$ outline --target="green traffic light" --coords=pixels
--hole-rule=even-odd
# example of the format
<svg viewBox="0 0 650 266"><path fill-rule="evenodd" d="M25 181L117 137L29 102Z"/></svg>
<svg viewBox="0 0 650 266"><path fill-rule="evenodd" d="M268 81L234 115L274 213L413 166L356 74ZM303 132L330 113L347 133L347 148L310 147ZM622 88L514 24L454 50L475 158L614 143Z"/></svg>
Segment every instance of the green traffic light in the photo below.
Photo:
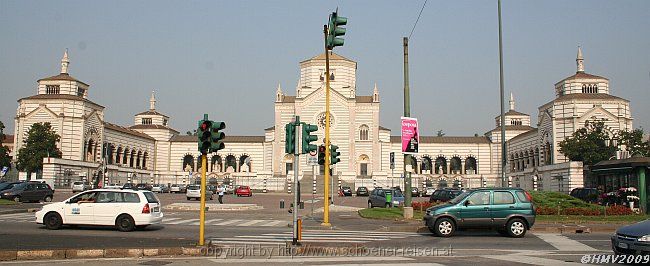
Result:
<svg viewBox="0 0 650 266"><path fill-rule="evenodd" d="M347 24L347 18L338 16L337 12L333 12L330 16L328 27L328 32L326 40L326 45L330 50L337 46L343 46L345 41L341 38L337 38L336 36L343 36L346 32L345 28L339 27Z"/></svg>
<svg viewBox="0 0 650 266"><path fill-rule="evenodd" d="M285 153L290 154L294 154L295 152L295 125L292 123L287 123L285 127Z"/></svg>
<svg viewBox="0 0 650 266"><path fill-rule="evenodd" d="M338 157L340 154L341 153L337 151L339 147L335 145L330 145L330 155L331 159L330 160L330 164L332 164L332 165L337 163L341 161L340 160Z"/></svg>
<svg viewBox="0 0 650 266"><path fill-rule="evenodd" d="M318 130L318 128L316 125L312 125L304 123L303 122L302 129L302 149L301 153L306 154L312 151L316 151L317 147L316 145L310 144L312 142L318 140L317 136L313 135L310 134Z"/></svg>

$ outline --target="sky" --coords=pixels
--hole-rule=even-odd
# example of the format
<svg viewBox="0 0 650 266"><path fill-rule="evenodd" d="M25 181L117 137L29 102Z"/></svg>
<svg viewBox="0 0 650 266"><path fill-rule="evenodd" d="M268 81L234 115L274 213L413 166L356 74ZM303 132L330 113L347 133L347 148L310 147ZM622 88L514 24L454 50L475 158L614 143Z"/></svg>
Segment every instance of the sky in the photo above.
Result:
<svg viewBox="0 0 650 266"><path fill-rule="evenodd" d="M357 77L357 95L371 95L375 82L379 90L381 102L380 125L392 129L392 135L399 135L399 120L403 113L403 55L402 38L410 34L424 1L101 1L15 1L1 0L0 8L0 119L6 126L5 133L12 134L18 99L36 94L38 79L58 74L64 49L69 49L70 75L90 85L89 99L105 107L105 121L125 126L133 125L133 114L148 110L151 91L155 90L158 111L171 116L170 125L182 133L195 128L203 113L208 113L211 119L227 122L226 135L263 135L263 129L272 126L275 94L278 83L288 95L294 95L299 75L299 62L323 52L322 29L330 13L338 7L339 14L348 18L345 46L336 48L335 52L358 62ZM554 84L576 72L575 60L578 44L583 48L586 72L609 78L611 94L630 100L634 127L650 130L650 0L608 1L604 0L540 1L502 0L502 7L505 92L514 94L517 110L531 115L535 127L538 107L554 99ZM449 1L429 0L409 41L409 55L411 116L419 119L421 135L434 135L441 129L449 136L483 134L495 127L494 117L500 113L497 0Z"/></svg>

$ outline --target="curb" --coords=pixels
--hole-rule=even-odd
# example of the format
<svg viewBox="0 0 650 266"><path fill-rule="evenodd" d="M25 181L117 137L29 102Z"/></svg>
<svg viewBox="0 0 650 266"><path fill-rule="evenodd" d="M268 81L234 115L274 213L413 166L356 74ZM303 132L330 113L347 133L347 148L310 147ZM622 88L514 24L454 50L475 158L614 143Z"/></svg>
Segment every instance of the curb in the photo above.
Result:
<svg viewBox="0 0 650 266"><path fill-rule="evenodd" d="M202 247L167 247L165 248L120 248L98 249L86 249L36 250L0 251L0 261L15 261L49 259L75 259L82 258L86 259L91 258L114 258L137 257L172 256L202 256Z"/></svg>

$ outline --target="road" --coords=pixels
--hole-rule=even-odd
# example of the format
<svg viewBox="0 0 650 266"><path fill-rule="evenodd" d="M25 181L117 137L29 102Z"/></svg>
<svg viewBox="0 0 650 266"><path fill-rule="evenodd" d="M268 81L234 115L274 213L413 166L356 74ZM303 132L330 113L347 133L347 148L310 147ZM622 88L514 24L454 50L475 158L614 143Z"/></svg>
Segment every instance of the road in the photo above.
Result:
<svg viewBox="0 0 650 266"><path fill-rule="evenodd" d="M526 262L535 264L556 265L568 262L579 262L582 255L610 253L609 233L574 234L554 234L533 230L522 239L506 238L493 232L471 231L461 231L451 238L438 238L429 233L403 232L387 232L383 229L401 222L362 219L354 212L332 212L333 231L317 227L320 222L306 218L302 244L303 248L315 245L356 249L360 247L378 252L377 256L339 257L333 256L314 258L297 257L289 261L290 257L276 256L264 263L283 265L287 263L333 264L350 263L370 264L437 263L444 265L455 265L479 262L486 265L500 265ZM165 219L162 225L151 226L143 230L125 233L110 228L92 227L65 228L61 230L48 230L34 223L33 213L0 214L0 229L0 250L12 250L131 247L173 247L193 245L198 237L198 216L197 212L177 211L165 211ZM225 199L226 203L253 203L265 207L261 210L207 212L206 218L206 238L223 250L235 250L254 246L268 250L281 250L292 238L290 224L292 215L279 207L280 200L290 201L291 197L285 194L257 194L250 198L239 198L228 195ZM224 254L217 260L215 256L196 258L160 258L119 260L119 264L176 265L197 265L207 263L231 264L260 262L254 260L262 258L253 254L242 256L234 254ZM187 201L182 193L158 195L163 205ZM365 198L336 198L338 204L361 207L365 206ZM437 252L439 256L426 255L416 256L403 250L418 248L424 251ZM116 260L101 259L91 262L99 265L112 263ZM66 261L67 265L84 264L88 261ZM311 214L311 202L301 212L305 214ZM60 193L54 200L62 200L71 195ZM322 199L316 198L314 209L321 207ZM452 255L440 255L447 251Z"/></svg>

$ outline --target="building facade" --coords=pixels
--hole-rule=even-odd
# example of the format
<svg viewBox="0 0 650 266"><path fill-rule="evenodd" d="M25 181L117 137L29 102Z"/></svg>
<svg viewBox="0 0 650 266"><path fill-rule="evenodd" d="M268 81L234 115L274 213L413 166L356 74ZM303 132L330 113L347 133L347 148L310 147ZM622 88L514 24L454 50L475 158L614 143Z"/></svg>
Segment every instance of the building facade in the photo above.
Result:
<svg viewBox="0 0 650 266"><path fill-rule="evenodd" d="M392 136L391 130L380 125L380 94L376 84L370 95L360 95L356 83L357 63L333 52L330 56L330 77L325 75L325 53L300 62L300 76L294 95L289 95L278 85L274 101L274 123L259 136L226 136L225 149L207 156L206 170L211 181L215 182L228 178L238 183L265 188L275 181L274 190L284 190L293 177L294 155L284 154L284 126L296 116L303 122L317 125L319 142L324 138L325 116L325 78L331 81L330 122L331 143L339 147L341 161L331 168L336 180L351 185L380 186L399 185L402 181L404 160L399 136ZM185 183L194 181L202 167L197 149L197 137L181 134L170 126L170 117L157 111L154 93L149 100L149 109L134 116L134 125L122 126L104 121L105 108L89 99L90 85L74 78L68 72L69 60L67 50L62 60L60 74L38 80L37 94L20 99L15 120L14 151L19 150L32 123L49 122L62 138L58 145L64 155L60 159L44 158L43 178L54 178L61 186L78 179L89 179L98 182L119 183L132 182ZM608 79L584 73L583 59L579 50L577 74L556 83L556 99L540 107L537 128L531 127L531 116L516 111L514 97L510 97L510 110L505 115L510 185L531 188L550 189L564 186L553 182L564 182L556 176L567 176L567 189L581 182L581 163L567 161L558 151L558 143L589 120L605 119L613 135L620 130L633 128L628 101L609 94ZM494 128L481 136L453 137L421 136L418 155L411 161L414 184L438 187L475 187L501 184L501 143L500 116L496 116ZM307 156L300 156L298 178L321 175L325 169L308 164ZM391 152L395 155L395 168L390 165Z"/></svg>

